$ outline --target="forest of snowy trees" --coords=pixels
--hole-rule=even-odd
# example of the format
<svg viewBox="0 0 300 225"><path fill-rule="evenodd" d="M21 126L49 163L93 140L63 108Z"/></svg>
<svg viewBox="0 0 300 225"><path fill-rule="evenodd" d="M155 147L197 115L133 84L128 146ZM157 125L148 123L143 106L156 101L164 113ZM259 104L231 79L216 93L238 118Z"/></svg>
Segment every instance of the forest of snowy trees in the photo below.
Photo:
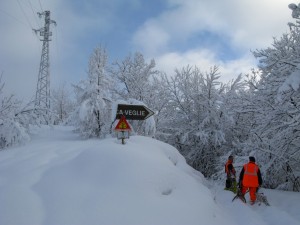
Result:
<svg viewBox="0 0 300 225"><path fill-rule="evenodd" d="M212 65L209 71L204 71L197 66L187 65L182 68L174 68L174 74L167 74L156 69L155 60L146 61L142 53L137 52L129 55L122 60L109 64L109 53L101 46L96 47L90 56L86 78L77 84L72 84L73 90L68 92L64 85L52 91L51 123L72 125L84 138L104 138L113 135L112 126L114 119L114 106L121 101L128 104L143 104L157 113L145 121L129 121L133 128L133 133L152 137L175 146L186 159L189 164L209 178L217 179L224 175L224 163L229 155L234 155L237 161L246 162L249 155L255 156L263 174L264 180L264 187L287 190L300 191L300 37L300 28L296 25L290 23L290 31L275 39L269 48L254 51L253 55L260 61L258 67L249 74L242 74L227 84L220 82L221 73L216 65ZM30 126L38 124L36 113L31 102L25 106L12 96L5 96L3 90L6 86L0 81L0 149L6 149L11 146L25 142L30 139Z"/></svg>

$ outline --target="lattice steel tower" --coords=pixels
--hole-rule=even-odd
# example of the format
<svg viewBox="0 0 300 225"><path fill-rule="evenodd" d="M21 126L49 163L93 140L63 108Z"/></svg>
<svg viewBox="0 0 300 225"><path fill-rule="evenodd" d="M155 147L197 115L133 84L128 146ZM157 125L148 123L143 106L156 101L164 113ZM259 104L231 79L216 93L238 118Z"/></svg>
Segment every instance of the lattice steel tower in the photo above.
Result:
<svg viewBox="0 0 300 225"><path fill-rule="evenodd" d="M52 32L50 32L50 24L52 23L56 26L56 22L50 19L50 11L45 11L43 12L38 14L40 18L43 16L45 17L45 23L44 27L37 30L33 30L37 33L38 31L43 38L40 40L43 41L43 45L40 64L38 78L36 93L35 102L35 108L38 109L44 109L48 111L49 111L50 107L50 75L49 68L50 70L49 57L49 41L51 41L50 36L52 36Z"/></svg>

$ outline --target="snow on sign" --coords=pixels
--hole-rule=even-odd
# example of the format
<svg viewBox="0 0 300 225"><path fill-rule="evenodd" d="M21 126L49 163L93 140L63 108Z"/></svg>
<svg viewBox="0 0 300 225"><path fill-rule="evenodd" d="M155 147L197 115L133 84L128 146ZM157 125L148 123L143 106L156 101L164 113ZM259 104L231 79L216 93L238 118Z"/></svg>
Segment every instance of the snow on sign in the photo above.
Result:
<svg viewBox="0 0 300 225"><path fill-rule="evenodd" d="M126 117L126 119L131 120L144 120L150 117L150 116L154 115L154 112L145 106L143 105L134 105L118 104L116 119L120 119L122 115Z"/></svg>
<svg viewBox="0 0 300 225"><path fill-rule="evenodd" d="M115 131L131 131L130 125L128 123L125 117L126 116L122 116L119 121L115 128Z"/></svg>

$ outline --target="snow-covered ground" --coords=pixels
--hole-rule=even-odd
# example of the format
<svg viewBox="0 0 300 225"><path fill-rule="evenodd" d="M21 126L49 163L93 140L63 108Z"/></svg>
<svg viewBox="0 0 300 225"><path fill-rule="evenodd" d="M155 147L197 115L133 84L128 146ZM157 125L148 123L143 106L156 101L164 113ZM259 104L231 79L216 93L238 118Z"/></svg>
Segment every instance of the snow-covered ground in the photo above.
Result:
<svg viewBox="0 0 300 225"><path fill-rule="evenodd" d="M273 190L263 190L268 197L271 206L259 205L250 206L238 200L232 202L233 194L219 186L205 180L201 174L187 165L183 157L172 147L166 144L150 138L137 136L131 137L123 146L118 139L92 140L82 140L67 127L56 127L37 130L31 142L22 146L0 151L0 225L170 225L283 225L300 225L300 193L296 193Z"/></svg>

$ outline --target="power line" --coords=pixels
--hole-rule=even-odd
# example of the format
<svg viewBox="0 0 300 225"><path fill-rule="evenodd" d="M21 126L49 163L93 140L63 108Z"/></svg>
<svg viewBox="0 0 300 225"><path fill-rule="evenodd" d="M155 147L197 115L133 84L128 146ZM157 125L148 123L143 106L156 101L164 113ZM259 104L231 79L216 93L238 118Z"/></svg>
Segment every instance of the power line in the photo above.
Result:
<svg viewBox="0 0 300 225"><path fill-rule="evenodd" d="M7 12L2 9L0 9L0 11L12 18L19 22L20 23L26 26L27 28L28 26L29 25L25 23L16 17ZM29 27L31 28L30 25Z"/></svg>
<svg viewBox="0 0 300 225"><path fill-rule="evenodd" d="M15 16L2 9L0 9L0 13L1 12L11 18L18 22L18 23L23 25L24 27L29 28L30 28L31 32L32 30L32 28L30 23L24 23L24 19L23 21ZM34 35L37 41L39 41L36 43L39 43L40 40L37 34L35 32L35 35ZM39 47L38 50L40 51ZM38 46L40 45L36 45Z"/></svg>
<svg viewBox="0 0 300 225"><path fill-rule="evenodd" d="M30 22L24 10L23 9L23 8L20 3L19 0L17 0L18 4L19 4L20 8L26 19L31 28L32 30L33 28L33 27Z"/></svg>
<svg viewBox="0 0 300 225"><path fill-rule="evenodd" d="M41 3L40 0L39 0L39 4L42 12L44 11Z"/></svg>
<svg viewBox="0 0 300 225"><path fill-rule="evenodd" d="M35 12L32 5L30 0L28 0L30 7L34 15L35 21L36 21L38 26L42 26L41 25L38 19L37 18L37 12Z"/></svg>

